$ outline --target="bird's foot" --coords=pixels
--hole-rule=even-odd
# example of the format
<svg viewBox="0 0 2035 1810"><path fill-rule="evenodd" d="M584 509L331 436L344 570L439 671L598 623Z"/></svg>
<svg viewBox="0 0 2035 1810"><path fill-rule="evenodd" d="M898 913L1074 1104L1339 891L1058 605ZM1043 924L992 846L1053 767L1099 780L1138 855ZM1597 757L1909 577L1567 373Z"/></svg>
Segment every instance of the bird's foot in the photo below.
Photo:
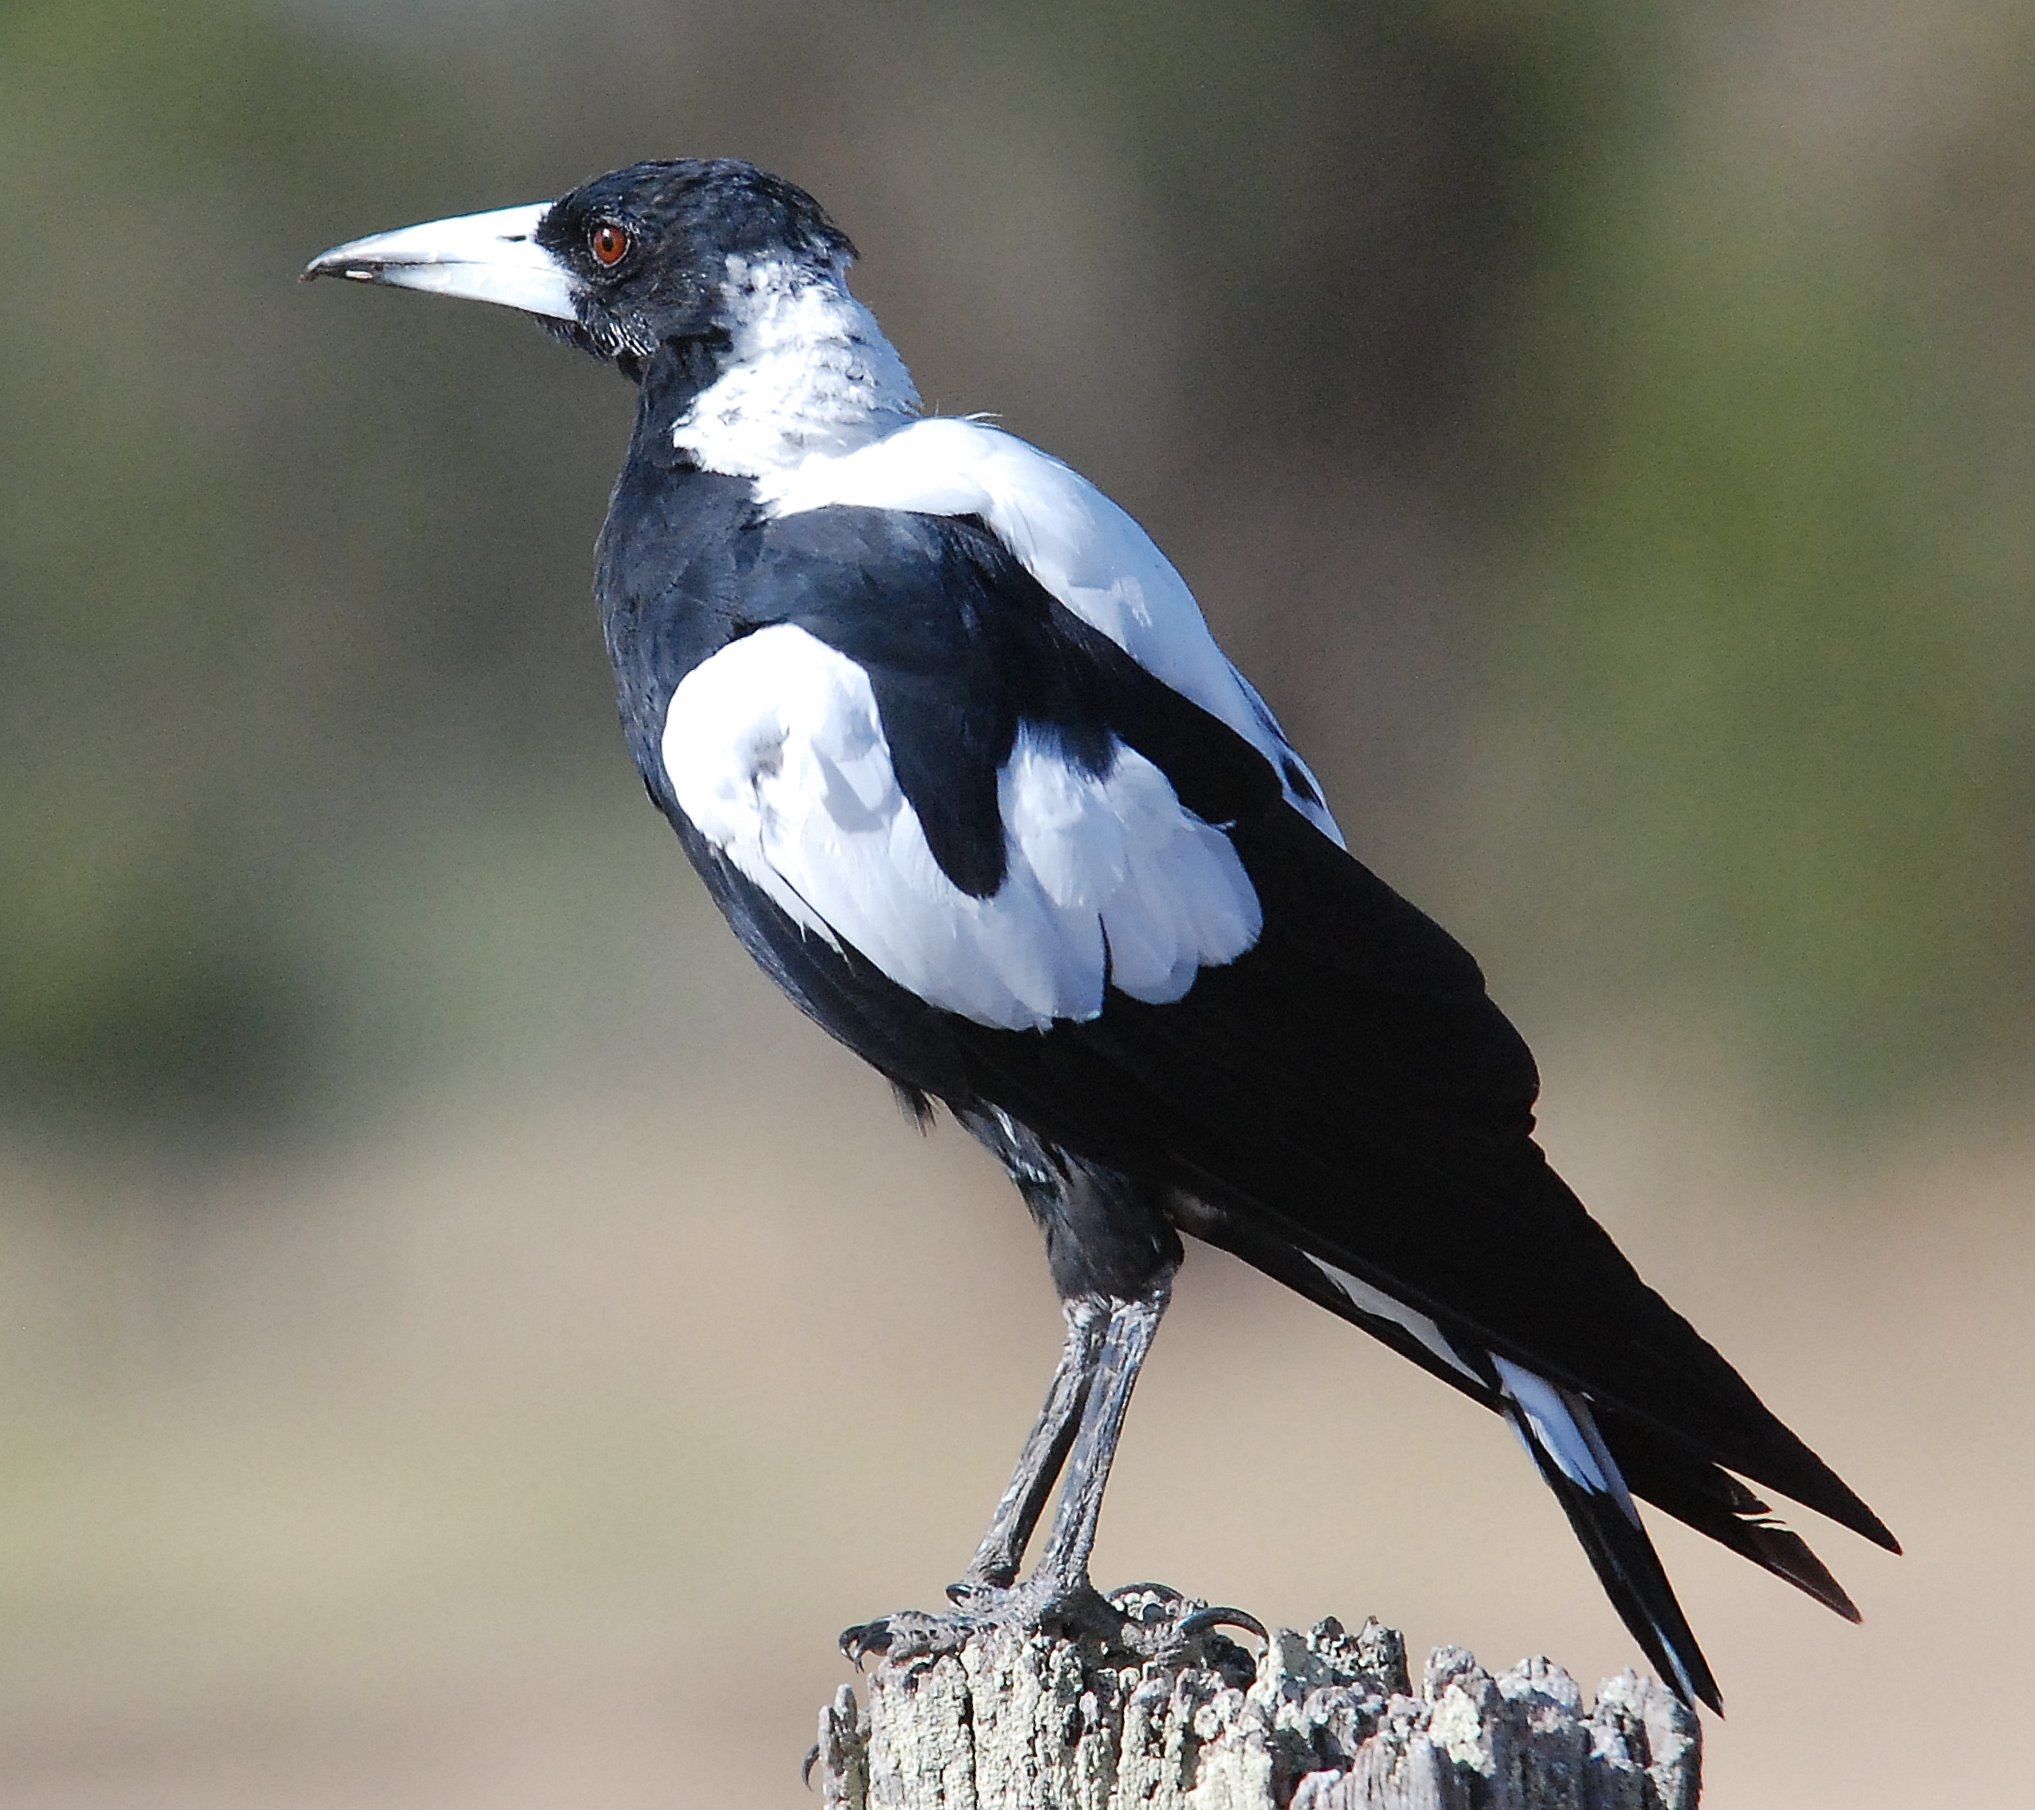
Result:
<svg viewBox="0 0 2035 1810"><path fill-rule="evenodd" d="M1120 1619L1108 1601L1084 1578L1070 1580L1037 1574L1023 1583L1002 1585L971 1575L949 1589L956 1608L945 1612L904 1611L847 1629L841 1636L841 1649L859 1668L871 1656L901 1661L959 1650L971 1637L991 1629L1107 1639Z"/></svg>
<svg viewBox="0 0 2035 1810"><path fill-rule="evenodd" d="M1084 1577L1069 1579L1041 1574L1012 1586L968 1576L949 1589L957 1608L943 1613L905 1611L845 1630L840 1647L859 1669L871 1655L896 1662L958 1651L973 1636L990 1629L1087 1640L1109 1654L1134 1661L1194 1659L1248 1682L1256 1670L1249 1654L1219 1630L1225 1627L1242 1628L1264 1641L1265 1628L1242 1611L1212 1607L1158 1585L1140 1584L1103 1595Z"/></svg>
<svg viewBox="0 0 2035 1810"><path fill-rule="evenodd" d="M1247 1632L1263 1644L1270 1640L1266 1627L1251 1614L1231 1607L1213 1606L1156 1583L1143 1583L1114 1590L1107 1600L1120 1619L1119 1646L1140 1658L1175 1663L1186 1660L1235 1676L1238 1682L1247 1685L1255 1675L1255 1663L1248 1652L1221 1630L1229 1627Z"/></svg>

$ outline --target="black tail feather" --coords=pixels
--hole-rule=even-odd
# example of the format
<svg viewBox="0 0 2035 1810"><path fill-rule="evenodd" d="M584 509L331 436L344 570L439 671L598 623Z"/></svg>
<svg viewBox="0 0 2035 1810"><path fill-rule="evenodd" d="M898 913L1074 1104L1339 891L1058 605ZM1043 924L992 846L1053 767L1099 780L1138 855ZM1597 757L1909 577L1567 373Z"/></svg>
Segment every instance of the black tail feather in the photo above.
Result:
<svg viewBox="0 0 2035 1810"><path fill-rule="evenodd" d="M1732 1476L1640 1423L1599 1407L1596 1418L1600 1432L1632 1492L1790 1584L1849 1621L1858 1622L1861 1616L1846 1592L1800 1535L1769 1517L1767 1503Z"/></svg>
<svg viewBox="0 0 2035 1810"><path fill-rule="evenodd" d="M1569 1476L1521 1411L1509 1414L1543 1477L1556 1496L1613 1607L1658 1674L1692 1709L1698 1701L1721 1715L1723 1697L1655 1551L1626 1495L1586 1487Z"/></svg>
<svg viewBox="0 0 2035 1810"><path fill-rule="evenodd" d="M1530 1418L1506 1392L1489 1360L1467 1339L1457 1339L1458 1364L1400 1324L1364 1310L1298 1247L1237 1219L1212 1217L1188 1227L1372 1335L1440 1379L1513 1420L1558 1499L1614 1606L1656 1670L1685 1699L1719 1707L1720 1693L1649 1540L1616 1493L1594 1492L1575 1481L1533 1434ZM1603 1397L1560 1389L1561 1397L1589 1422L1609 1467L1622 1476L1624 1488L1793 1586L1849 1621L1861 1619L1848 1594L1799 1535L1770 1518L1767 1502L1688 1438ZM1812 1506L1839 1513L1842 1523L1898 1552L1883 1525L1855 1496L1808 1488ZM1811 1484L1798 1464L1788 1481ZM1810 1469L1829 1475L1810 1453Z"/></svg>

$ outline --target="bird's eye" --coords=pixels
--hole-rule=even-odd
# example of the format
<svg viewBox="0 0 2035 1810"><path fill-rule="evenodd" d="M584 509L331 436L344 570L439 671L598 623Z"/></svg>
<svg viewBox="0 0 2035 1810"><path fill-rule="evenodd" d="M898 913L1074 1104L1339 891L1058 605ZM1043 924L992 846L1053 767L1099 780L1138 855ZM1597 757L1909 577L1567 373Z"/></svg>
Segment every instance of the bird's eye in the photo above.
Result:
<svg viewBox="0 0 2035 1810"><path fill-rule="evenodd" d="M612 269L626 257L631 247L631 237L624 228L613 222L601 222L592 229L589 242L592 257L603 268Z"/></svg>

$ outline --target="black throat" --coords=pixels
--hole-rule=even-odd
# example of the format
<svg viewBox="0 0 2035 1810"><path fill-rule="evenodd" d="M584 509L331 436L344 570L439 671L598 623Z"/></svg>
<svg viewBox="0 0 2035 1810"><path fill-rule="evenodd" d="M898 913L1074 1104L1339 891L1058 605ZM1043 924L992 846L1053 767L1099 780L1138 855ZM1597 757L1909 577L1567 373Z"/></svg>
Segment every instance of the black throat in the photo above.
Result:
<svg viewBox="0 0 2035 1810"><path fill-rule="evenodd" d="M688 340L662 346L641 373L638 409L629 452L615 486L597 548L596 598L615 675L619 710L632 757L658 804L674 809L660 754L662 730L672 693L685 675L741 632L735 610L759 518L751 479L704 471L672 442L672 427L717 375L724 346L705 340Z"/></svg>

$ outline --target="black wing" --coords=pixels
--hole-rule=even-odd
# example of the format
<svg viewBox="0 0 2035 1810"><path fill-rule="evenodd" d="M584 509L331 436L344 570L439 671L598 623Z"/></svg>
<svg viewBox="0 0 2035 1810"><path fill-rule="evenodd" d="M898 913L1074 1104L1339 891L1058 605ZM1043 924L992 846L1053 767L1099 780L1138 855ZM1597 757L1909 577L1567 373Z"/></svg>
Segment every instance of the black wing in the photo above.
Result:
<svg viewBox="0 0 2035 1810"><path fill-rule="evenodd" d="M1461 1349L1498 1353L1590 1399L1612 1444L1633 1454L1636 1488L1744 1551L1745 1493L1713 1467L1740 1472L1892 1547L1879 1518L1764 1406L1725 1360L1644 1283L1547 1162L1532 1136L1537 1077L1527 1046L1487 995L1480 969L1459 943L1288 807L1266 758L1055 601L980 523L873 510L829 509L746 526L733 567L746 575L732 630L790 621L845 654L869 675L897 775L941 864L962 890L988 896L1004 871L995 777L1022 722L1099 761L1114 738L1155 762L1191 810L1228 830L1264 906L1263 935L1239 960L1204 971L1183 1000L1152 1005L1112 992L1100 1017L1039 1032L998 1030L932 1008L854 954L805 935L691 830L652 763L645 771L745 944L805 1011L902 1086L968 1110L997 1106L1071 1152L1183 1191L1217 1209L1214 1237L1278 1275L1294 1255L1335 1264L1430 1317Z"/></svg>

